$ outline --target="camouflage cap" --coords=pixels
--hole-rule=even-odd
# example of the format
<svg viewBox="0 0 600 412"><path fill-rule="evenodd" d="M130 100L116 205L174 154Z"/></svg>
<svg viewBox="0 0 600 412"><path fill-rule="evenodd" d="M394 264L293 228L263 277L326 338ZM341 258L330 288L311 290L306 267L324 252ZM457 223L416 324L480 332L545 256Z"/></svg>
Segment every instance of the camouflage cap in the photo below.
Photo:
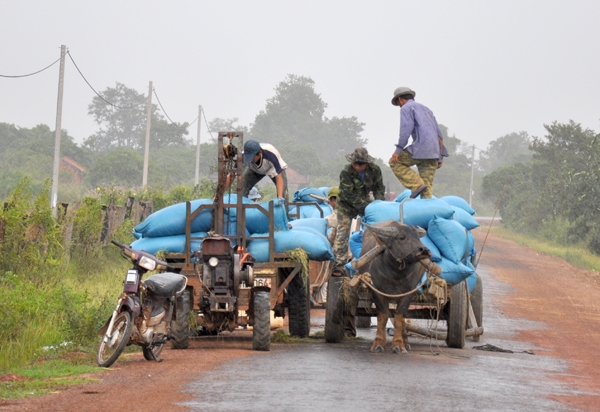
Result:
<svg viewBox="0 0 600 412"><path fill-rule="evenodd" d="M374 162L374 158L369 155L367 149L365 148L358 148L351 154L346 155L346 159L351 163L359 162L366 163L372 163Z"/></svg>

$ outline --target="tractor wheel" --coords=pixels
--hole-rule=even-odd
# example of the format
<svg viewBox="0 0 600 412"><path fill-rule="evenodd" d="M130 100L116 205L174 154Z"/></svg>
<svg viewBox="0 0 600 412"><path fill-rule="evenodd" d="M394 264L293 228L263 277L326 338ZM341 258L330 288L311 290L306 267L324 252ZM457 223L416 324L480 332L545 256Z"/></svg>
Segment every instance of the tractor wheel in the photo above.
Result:
<svg viewBox="0 0 600 412"><path fill-rule="evenodd" d="M288 304L289 326L289 332L291 336L296 336L302 338L308 337L310 332L310 297L308 291L309 286L305 284L305 280L301 275L301 273L297 273L288 286Z"/></svg>
<svg viewBox="0 0 600 412"><path fill-rule="evenodd" d="M338 277L330 276L327 289L326 313L325 326L325 339L327 343L338 343L342 341L344 337L344 332L343 321L338 324L333 322L333 318L338 302L341 297L341 286L343 281L343 277Z"/></svg>
<svg viewBox="0 0 600 412"><path fill-rule="evenodd" d="M176 310L175 319L171 321L171 333L175 339L170 341L173 349L187 349L189 345L189 338L190 334L189 327L190 322L191 302L190 291L186 289L178 299L182 299L181 310Z"/></svg>
<svg viewBox="0 0 600 412"><path fill-rule="evenodd" d="M255 291L253 305L254 316L253 335L252 339L253 345L253 350L264 351L270 351L271 334L270 333L270 295L268 291Z"/></svg>
<svg viewBox="0 0 600 412"><path fill-rule="evenodd" d="M482 327L483 311L483 287L481 277L477 275L477 280L475 285L471 293L470 299L471 303L477 323L477 327ZM479 342L480 338L480 334L472 337L474 342Z"/></svg>
<svg viewBox="0 0 600 412"><path fill-rule="evenodd" d="M468 289L465 281L453 286L451 292L449 302L449 307L447 323L448 325L446 342L449 348L463 348L465 344L465 338L466 334L468 313L467 298Z"/></svg>

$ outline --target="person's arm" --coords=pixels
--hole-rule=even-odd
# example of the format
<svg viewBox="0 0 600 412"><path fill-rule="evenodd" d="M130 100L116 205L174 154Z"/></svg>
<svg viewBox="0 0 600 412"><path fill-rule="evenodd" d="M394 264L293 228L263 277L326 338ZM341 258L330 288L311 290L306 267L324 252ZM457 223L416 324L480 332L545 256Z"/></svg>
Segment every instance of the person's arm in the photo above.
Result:
<svg viewBox="0 0 600 412"><path fill-rule="evenodd" d="M281 173L280 173L275 176L275 182L277 194L277 198L283 198L284 186L284 181Z"/></svg>
<svg viewBox="0 0 600 412"><path fill-rule="evenodd" d="M378 174L375 180L373 189L372 190L374 199L377 200L385 200L385 187L383 183L382 173L380 168L378 167L376 168L378 169L374 171Z"/></svg>

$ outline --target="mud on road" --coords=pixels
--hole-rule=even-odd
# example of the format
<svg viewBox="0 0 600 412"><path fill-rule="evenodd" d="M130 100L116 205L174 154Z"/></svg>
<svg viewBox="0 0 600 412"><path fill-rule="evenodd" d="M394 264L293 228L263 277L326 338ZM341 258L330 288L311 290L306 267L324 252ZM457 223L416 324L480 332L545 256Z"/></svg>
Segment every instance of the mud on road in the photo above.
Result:
<svg viewBox="0 0 600 412"><path fill-rule="evenodd" d="M248 391L257 390L247 387L256 383L256 368L266 356L286 369L279 377L268 370L263 371L264 384L275 386L261 396L276 397L286 395L278 389L281 379L289 379L289 385L304 394L306 410L318 410L326 404L321 397L334 391L357 390L349 382L344 385L343 376L352 373L364 374L371 367L380 367L387 371L385 391L391 403L402 389L391 373L410 381L424 374L423 392L415 405L427 409L430 396L444 390L440 397L451 400L454 394L445 387L450 382L440 381L438 373L445 369L468 370L475 385L470 396L462 396L463 410L520 410L519 405L530 405L529 410L600 410L600 359L594 353L600 338L600 287L598 273L576 269L562 260L541 254L490 233L487 239L478 270L484 281L484 334L478 344L469 340L464 350L451 350L439 341L442 356L420 356L433 349L428 340L409 338L413 350L407 355L368 354L369 340L344 341L337 347L320 342L289 345L273 344L271 353L252 352L249 332L236 333L224 337L193 340L189 350L164 350L162 363L144 361L141 354L132 354L118 361L111 369L91 375L100 382L71 387L43 397L15 400L0 400L0 410L21 411L100 411L126 409L133 411L162 410L166 411L203 410L207 405L221 411L228 408L226 397L239 397L238 410L253 410ZM313 356L324 362L335 358L338 367L306 376L301 374L300 364ZM471 348L488 343L511 350L516 354L482 353ZM515 394L512 407L489 403L497 389L498 398L511 391ZM366 405L396 408L379 396L367 397ZM312 314L315 329L322 326L323 310L314 310ZM484 230L474 230L478 251L485 236ZM513 375L495 380L477 379L504 373ZM359 334L370 340L373 331L359 329ZM489 391L490 397L478 398L478 390ZM352 395L368 394L370 390L368 379L363 391ZM522 392L517 379L528 379ZM478 372L475 364L481 361L487 366ZM236 396L239 387L242 382L247 388ZM329 372L341 374L328 380ZM535 355L519 353L531 349ZM484 385L498 381L498 386Z"/></svg>

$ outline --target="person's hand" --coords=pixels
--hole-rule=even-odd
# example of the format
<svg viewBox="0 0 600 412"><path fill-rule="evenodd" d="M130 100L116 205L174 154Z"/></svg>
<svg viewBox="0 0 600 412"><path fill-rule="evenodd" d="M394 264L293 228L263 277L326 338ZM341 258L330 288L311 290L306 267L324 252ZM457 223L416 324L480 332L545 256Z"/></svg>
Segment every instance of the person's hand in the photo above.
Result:
<svg viewBox="0 0 600 412"><path fill-rule="evenodd" d="M396 164L398 162L399 154L395 153L394 153L391 158L391 160L390 158L391 163Z"/></svg>
<svg viewBox="0 0 600 412"><path fill-rule="evenodd" d="M441 168L443 164L443 161L438 161L437 169Z"/></svg>

